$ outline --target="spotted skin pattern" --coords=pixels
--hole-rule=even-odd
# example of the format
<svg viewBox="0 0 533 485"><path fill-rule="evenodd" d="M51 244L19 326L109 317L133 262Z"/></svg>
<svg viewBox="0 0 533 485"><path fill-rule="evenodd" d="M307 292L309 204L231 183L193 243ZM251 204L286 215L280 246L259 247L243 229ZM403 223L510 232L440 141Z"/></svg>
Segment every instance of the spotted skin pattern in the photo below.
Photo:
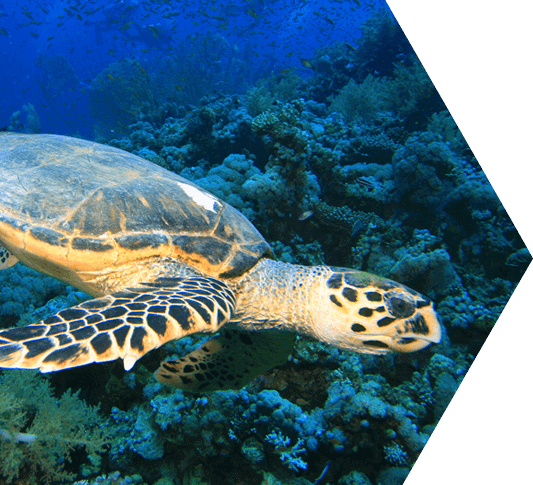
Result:
<svg viewBox="0 0 533 485"><path fill-rule="evenodd" d="M123 357L125 370L130 370L141 356L171 340L178 339L190 334L200 332L215 332L233 317L235 309L235 295L222 281L206 277L190 277L186 278L159 278L138 288L130 288L105 297L94 299L64 310L38 323L19 328L8 329L0 332L0 367L11 367L31 369L39 369L44 373L83 365L94 362L104 362Z"/></svg>
<svg viewBox="0 0 533 485"><path fill-rule="evenodd" d="M409 288L386 279L374 277L357 277L354 273L338 271L332 274L328 279L329 299L336 307L352 312L355 304L357 309L351 325L353 337L357 338L360 347L365 348L366 353L384 354L392 350L400 352L411 352L426 347L429 341L438 342L440 338L440 326L434 315L433 304L429 299Z"/></svg>
<svg viewBox="0 0 533 485"><path fill-rule="evenodd" d="M275 367L284 364L292 351L296 338L296 334L285 332L271 332L263 331L245 332L237 330L225 330L218 336L207 341L200 347L182 358L175 360L164 361L154 375L158 381L170 386L193 392L210 392L220 390L238 390L249 383L258 376Z"/></svg>
<svg viewBox="0 0 533 485"><path fill-rule="evenodd" d="M18 259L14 256L6 249L0 246L0 270L3 270L11 267L15 265L18 261Z"/></svg>

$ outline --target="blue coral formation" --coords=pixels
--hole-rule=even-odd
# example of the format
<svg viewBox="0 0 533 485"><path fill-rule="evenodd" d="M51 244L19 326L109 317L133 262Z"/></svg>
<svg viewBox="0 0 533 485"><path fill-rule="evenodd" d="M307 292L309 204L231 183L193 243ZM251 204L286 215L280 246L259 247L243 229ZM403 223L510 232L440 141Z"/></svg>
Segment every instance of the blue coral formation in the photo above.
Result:
<svg viewBox="0 0 533 485"><path fill-rule="evenodd" d="M93 40L83 49L98 52L90 66L63 51L35 59L41 104L28 97L9 107L5 124L13 131L37 132L41 129L90 138L131 152L195 182L240 210L257 226L281 261L309 265L326 264L373 272L406 284L434 299L444 330L442 343L414 354L378 357L353 354L301 337L288 363L261 376L244 389L197 395L163 387L151 377L163 356L182 357L205 339L190 336L143 357L130 374L114 363L61 372L46 379L58 395L71 388L91 405L99 404L114 437L105 453L73 457L69 469L79 484L280 484L402 484L532 258L385 2L333 2L290 2L233 2L225 14L213 6L197 9L185 2L180 8L196 27L183 24L168 2L114 2L83 11L72 2L64 2L65 18ZM87 295L19 264L0 273L0 326L7 327L32 322L83 300ZM53 33L42 34L37 20L21 24L32 38L54 45ZM323 40L309 39L306 54L291 39L308 28ZM0 441L27 431L29 423L21 419L16 430L0 430ZM31 11L28 3L21 17L41 19L48 6ZM282 40L263 38L276 23ZM339 35L330 32L332 22L337 24ZM273 53L284 42L283 55ZM52 107L45 114L40 104ZM63 464L65 456L52 457Z"/></svg>

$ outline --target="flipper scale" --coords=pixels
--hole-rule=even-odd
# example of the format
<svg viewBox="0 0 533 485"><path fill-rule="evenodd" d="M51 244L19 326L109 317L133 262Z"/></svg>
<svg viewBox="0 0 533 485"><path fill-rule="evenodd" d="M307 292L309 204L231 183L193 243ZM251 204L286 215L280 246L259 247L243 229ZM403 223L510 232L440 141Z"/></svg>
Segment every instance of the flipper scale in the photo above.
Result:
<svg viewBox="0 0 533 485"><path fill-rule="evenodd" d="M245 332L237 330L225 330L221 335L214 337L187 355L177 360L164 361L154 375L157 380L172 387L195 392L210 392L220 390L239 389L249 383L258 376L275 367L284 364L292 351L297 335L288 332L272 331L268 332L262 331Z"/></svg>
<svg viewBox="0 0 533 485"><path fill-rule="evenodd" d="M232 318L235 308L235 295L224 283L207 277L173 278L164 277L149 283L143 283L143 288L131 288L66 309L36 324L0 331L0 368L15 368L39 369L44 373L84 365L95 362L104 362L122 358L126 370L130 370L138 359L151 350L159 347L167 342L196 332L215 332Z"/></svg>

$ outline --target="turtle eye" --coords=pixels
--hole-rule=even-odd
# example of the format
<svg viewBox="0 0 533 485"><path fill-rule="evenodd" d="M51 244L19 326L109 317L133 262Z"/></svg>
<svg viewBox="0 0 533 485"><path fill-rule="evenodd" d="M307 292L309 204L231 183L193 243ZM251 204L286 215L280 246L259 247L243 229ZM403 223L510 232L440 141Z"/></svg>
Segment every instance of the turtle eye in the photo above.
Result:
<svg viewBox="0 0 533 485"><path fill-rule="evenodd" d="M396 295L386 299L387 308L392 315L397 318L405 318L409 317L415 313L416 308L414 302L404 296L398 296Z"/></svg>

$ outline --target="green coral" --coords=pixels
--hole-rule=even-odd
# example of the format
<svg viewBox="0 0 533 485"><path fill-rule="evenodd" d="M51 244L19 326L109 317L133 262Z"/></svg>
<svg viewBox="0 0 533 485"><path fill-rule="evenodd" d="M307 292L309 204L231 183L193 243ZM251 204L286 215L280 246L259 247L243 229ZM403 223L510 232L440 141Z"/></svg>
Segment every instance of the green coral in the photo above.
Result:
<svg viewBox="0 0 533 485"><path fill-rule="evenodd" d="M308 159L310 154L309 142L312 136L304 127L301 119L304 106L303 100L299 99L284 105L277 114L268 111L257 116L252 122L252 130L258 135L263 136L264 142L269 155L264 174L256 174L245 183L244 187L249 193L251 198L258 198L258 214L266 220L270 218L280 218L289 214L296 216L309 209L312 200L317 200L320 189L315 176L309 169Z"/></svg>
<svg viewBox="0 0 533 485"><path fill-rule="evenodd" d="M241 452L245 459L252 464L257 464L261 462L265 459L265 452L262 444L252 436L244 441L241 447Z"/></svg>
<svg viewBox="0 0 533 485"><path fill-rule="evenodd" d="M254 118L252 122L252 127L253 131L260 135L273 132L280 122L279 118L275 115L272 111L268 110L269 111L263 112Z"/></svg>
<svg viewBox="0 0 533 485"><path fill-rule="evenodd" d="M352 79L342 88L336 96L331 98L330 112L337 112L342 113L348 122L357 121L371 124L377 121L389 121L391 114L401 119L413 129L426 125L429 119L430 114L444 110L445 106L420 62L416 60L409 66L401 64L396 65L393 74L390 78L378 77L372 74L368 74L363 81L359 83Z"/></svg>
<svg viewBox="0 0 533 485"><path fill-rule="evenodd" d="M170 166L169 166L165 160L165 159L160 156L156 155L151 155L146 157L147 160L168 170L171 170Z"/></svg>
<svg viewBox="0 0 533 485"><path fill-rule="evenodd" d="M358 219L358 214L353 210L346 206L336 207L331 206L324 202L320 202L316 208L316 214L321 220L323 224L339 229L343 232L349 232Z"/></svg>
<svg viewBox="0 0 533 485"><path fill-rule="evenodd" d="M252 116L256 116L268 110L273 110L278 103L290 101L296 98L298 94L298 89L302 82L300 76L290 73L283 75L274 76L266 80L259 81L258 85L248 90L246 97L246 106L248 111Z"/></svg>
<svg viewBox="0 0 533 485"><path fill-rule="evenodd" d="M97 408L88 405L78 397L78 393L67 391L58 399L54 397L49 382L35 372L11 370L0 377L0 445L0 472L6 483L13 483L15 479L20 484L31 484L36 483L47 484L72 480L76 476L65 469L65 465L73 461L73 452L81 449L94 458L94 454L101 453L104 447L110 440L110 430L100 416Z"/></svg>
<svg viewBox="0 0 533 485"><path fill-rule="evenodd" d="M352 78L349 82L332 101L330 107L330 112L338 112L344 115L347 121L362 120L369 122L373 121L377 118L379 113L386 107L385 88L386 81L369 74L362 83L356 83Z"/></svg>
<svg viewBox="0 0 533 485"><path fill-rule="evenodd" d="M325 264L325 257L322 248L317 240L305 245L303 240L300 236L296 235L290 240L289 245L284 244L280 241L274 241L271 246L278 259L282 261L295 264L310 265L312 266Z"/></svg>
<svg viewBox="0 0 533 485"><path fill-rule="evenodd" d="M276 102L276 100L265 84L260 85L252 88L247 92L246 99L246 104L249 114L256 117L273 108Z"/></svg>

